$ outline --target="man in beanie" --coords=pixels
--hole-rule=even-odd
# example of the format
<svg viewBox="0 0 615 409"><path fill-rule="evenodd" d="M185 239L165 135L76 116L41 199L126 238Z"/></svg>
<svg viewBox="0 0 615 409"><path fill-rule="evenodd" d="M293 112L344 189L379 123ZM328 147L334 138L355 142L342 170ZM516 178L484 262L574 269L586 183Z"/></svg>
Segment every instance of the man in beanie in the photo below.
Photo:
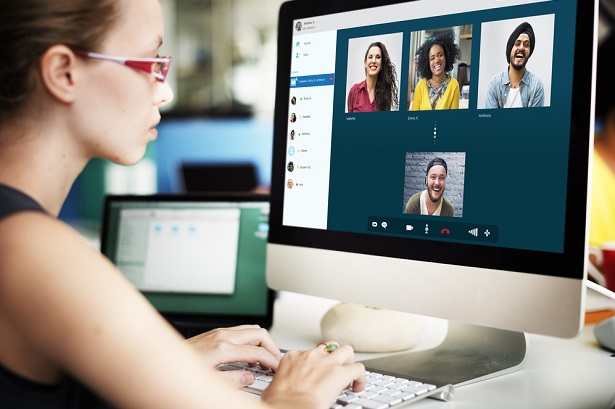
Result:
<svg viewBox="0 0 615 409"><path fill-rule="evenodd" d="M544 103L544 89L542 80L536 75L527 70L526 65L535 48L535 35L532 27L528 22L523 22L513 31L508 40L506 48L507 69L496 75L489 81L486 102L486 108L542 107Z"/></svg>
<svg viewBox="0 0 615 409"><path fill-rule="evenodd" d="M445 191L447 174L447 165L443 158L434 158L429 163L426 170L425 182L427 189L415 194L407 201L405 214L416 214L454 217L454 208L450 201L443 196Z"/></svg>

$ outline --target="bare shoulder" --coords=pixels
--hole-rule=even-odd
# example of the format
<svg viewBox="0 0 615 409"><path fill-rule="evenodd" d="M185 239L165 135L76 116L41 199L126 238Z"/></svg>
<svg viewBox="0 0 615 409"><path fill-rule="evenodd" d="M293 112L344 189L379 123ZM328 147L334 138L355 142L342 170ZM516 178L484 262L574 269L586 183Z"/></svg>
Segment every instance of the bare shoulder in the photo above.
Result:
<svg viewBox="0 0 615 409"><path fill-rule="evenodd" d="M65 365L84 342L88 342L115 317L123 315L117 312L136 306L137 314L147 314L147 305L139 295L112 264L94 248L76 231L64 223L43 213L31 212L22 212L0 222L0 318L12 323L14 330L37 352ZM113 299L115 304L108 302Z"/></svg>
<svg viewBox="0 0 615 409"><path fill-rule="evenodd" d="M83 265L89 265L100 271L112 271L113 267L75 231L60 221L43 213L32 211L23 211L0 221L0 329L11 336L5 338L0 348L0 358L4 364L16 372L35 380L50 382L56 380L61 360L57 358L64 340L63 333L81 318L73 313L79 310L71 300L71 293L79 291L80 284L76 277L83 276Z"/></svg>
<svg viewBox="0 0 615 409"><path fill-rule="evenodd" d="M17 332L19 339L8 347L0 342L0 362L6 363L3 357L18 356L9 367L32 375L32 379L49 379L44 375L52 370L70 374L117 406L153 409L175 407L262 407L258 400L252 400L226 383L213 369L206 366L198 352L186 344L182 339L112 264L70 227L46 215L25 212L0 221L0 329L9 327L11 336Z"/></svg>
<svg viewBox="0 0 615 409"><path fill-rule="evenodd" d="M0 298L14 305L19 305L26 296L30 307L36 307L36 299L51 301L58 292L63 292L66 301L70 300L70 293L86 291L90 285L97 286L115 276L120 276L114 266L94 248L75 230L61 221L43 213L35 212L20 212L0 222Z"/></svg>
<svg viewBox="0 0 615 409"><path fill-rule="evenodd" d="M13 278L18 278L22 274L26 274L29 279L38 279L43 280L51 274L57 274L61 271L67 274L77 271L84 264L112 267L98 251L91 247L79 233L61 221L43 213L35 212L20 212L0 222L0 280L4 281Z"/></svg>

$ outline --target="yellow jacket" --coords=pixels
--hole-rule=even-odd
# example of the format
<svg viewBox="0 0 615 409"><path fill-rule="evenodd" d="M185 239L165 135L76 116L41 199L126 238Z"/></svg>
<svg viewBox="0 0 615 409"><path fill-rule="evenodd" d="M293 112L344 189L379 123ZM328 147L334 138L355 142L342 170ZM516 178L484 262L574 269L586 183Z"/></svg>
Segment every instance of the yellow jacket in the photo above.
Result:
<svg viewBox="0 0 615 409"><path fill-rule="evenodd" d="M458 81L453 77L451 77L448 86L441 99L436 106L435 110L448 109L459 109L460 90ZM413 111L418 110L432 110L429 95L427 84L427 80L423 77L418 83L415 90L411 108Z"/></svg>

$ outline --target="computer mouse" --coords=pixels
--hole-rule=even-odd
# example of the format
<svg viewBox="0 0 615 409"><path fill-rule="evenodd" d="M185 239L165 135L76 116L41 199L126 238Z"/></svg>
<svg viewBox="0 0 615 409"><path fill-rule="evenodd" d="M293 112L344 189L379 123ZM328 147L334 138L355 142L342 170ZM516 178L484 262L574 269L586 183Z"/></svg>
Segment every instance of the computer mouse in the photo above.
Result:
<svg viewBox="0 0 615 409"><path fill-rule="evenodd" d="M594 334L599 344L603 347L612 351L615 351L615 316L611 316L597 324L594 329Z"/></svg>

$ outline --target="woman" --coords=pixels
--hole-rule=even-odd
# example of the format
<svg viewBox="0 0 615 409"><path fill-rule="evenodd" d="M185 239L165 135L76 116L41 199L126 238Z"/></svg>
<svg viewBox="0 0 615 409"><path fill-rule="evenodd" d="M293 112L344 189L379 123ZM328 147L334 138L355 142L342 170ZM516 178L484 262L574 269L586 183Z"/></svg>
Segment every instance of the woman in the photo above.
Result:
<svg viewBox="0 0 615 409"><path fill-rule="evenodd" d="M364 60L365 70L365 80L352 86L349 92L347 100L348 112L362 112L385 111L397 110L399 105L398 98L398 87L395 66L391 61L387 50L384 44L380 42L375 42L370 44L365 54Z"/></svg>
<svg viewBox="0 0 615 409"><path fill-rule="evenodd" d="M459 107L460 89L458 81L449 74L462 52L454 41L454 34L449 31L423 43L416 52L416 64L417 72L422 78L417 84L414 92L414 96L411 107L412 110L456 109Z"/></svg>
<svg viewBox="0 0 615 409"><path fill-rule="evenodd" d="M280 361L281 353L266 330L251 325L209 332L185 342L107 259L85 242L79 234L56 218L73 182L91 158L101 157L123 165L133 164L143 157L147 143L155 139L160 107L170 102L174 95L165 81L171 58L157 56L163 37L161 4L158 0L24 0L0 2L0 50L7 60L0 66L0 287L0 408L98 408L106 402L115 407L146 408L298 408L327 407L341 389L351 382L358 391L365 381L364 366L353 362L353 349L345 345L328 354L322 344L313 350L288 352ZM253 376L243 371L220 374L214 367L233 361L258 362L277 371L276 378L260 400L237 389L253 382Z"/></svg>

